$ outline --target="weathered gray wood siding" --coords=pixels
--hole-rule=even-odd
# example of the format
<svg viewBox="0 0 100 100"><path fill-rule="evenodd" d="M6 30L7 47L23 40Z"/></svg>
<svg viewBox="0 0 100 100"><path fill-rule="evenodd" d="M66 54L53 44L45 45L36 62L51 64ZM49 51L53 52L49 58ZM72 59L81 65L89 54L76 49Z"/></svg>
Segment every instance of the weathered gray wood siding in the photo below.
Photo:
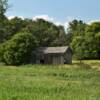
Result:
<svg viewBox="0 0 100 100"><path fill-rule="evenodd" d="M67 64L71 64L72 62L72 52L70 48L66 48L68 49L63 53L62 52L60 53L61 52L57 53L56 52L54 53L48 53L40 52L41 50L39 52L37 51L33 52L31 62L33 63L40 64L44 64L42 63L47 64L65 64L63 63Z"/></svg>

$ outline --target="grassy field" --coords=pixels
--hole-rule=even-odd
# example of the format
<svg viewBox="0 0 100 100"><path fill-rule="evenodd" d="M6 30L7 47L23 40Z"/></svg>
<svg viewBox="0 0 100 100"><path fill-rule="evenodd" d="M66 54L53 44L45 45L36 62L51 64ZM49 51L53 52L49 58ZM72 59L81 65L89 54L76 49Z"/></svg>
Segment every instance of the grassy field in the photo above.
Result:
<svg viewBox="0 0 100 100"><path fill-rule="evenodd" d="M6 66L0 65L0 100L100 100L100 61L84 61L84 63L80 65L78 62L74 61L72 65L61 65L57 66L47 65L29 65L17 67L13 66Z"/></svg>

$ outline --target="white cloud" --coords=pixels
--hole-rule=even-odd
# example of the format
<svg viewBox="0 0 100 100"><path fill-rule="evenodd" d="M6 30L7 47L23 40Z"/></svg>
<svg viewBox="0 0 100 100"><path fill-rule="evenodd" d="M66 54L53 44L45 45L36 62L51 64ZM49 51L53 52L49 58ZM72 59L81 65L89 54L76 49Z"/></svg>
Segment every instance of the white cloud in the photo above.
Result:
<svg viewBox="0 0 100 100"><path fill-rule="evenodd" d="M53 22L53 23L58 26L61 25L63 25L63 23L56 21Z"/></svg>
<svg viewBox="0 0 100 100"><path fill-rule="evenodd" d="M92 24L94 22L100 22L100 20L92 20L86 23L89 25Z"/></svg>
<svg viewBox="0 0 100 100"><path fill-rule="evenodd" d="M39 19L43 19L47 21L53 22L55 20L47 15L38 15L36 16L35 16L31 19L35 20Z"/></svg>
<svg viewBox="0 0 100 100"><path fill-rule="evenodd" d="M69 22L65 22L67 23L63 23L65 24L63 25L65 29L67 29L69 25Z"/></svg>
<svg viewBox="0 0 100 100"><path fill-rule="evenodd" d="M76 20L76 18L69 16L67 16L66 20L69 22L73 21L75 18Z"/></svg>
<svg viewBox="0 0 100 100"><path fill-rule="evenodd" d="M10 20L16 17L21 18L23 21L24 19L24 17L22 16L8 16L9 21Z"/></svg>
<svg viewBox="0 0 100 100"><path fill-rule="evenodd" d="M31 19L35 20L40 19L45 19L43 20L49 21L53 23L58 26L60 25L64 26L65 29L69 27L67 26L70 24L67 24L75 18L69 16L66 18L66 22L63 22L57 21L53 18L48 16L49 15L38 15L36 16L35 16Z"/></svg>
<svg viewBox="0 0 100 100"><path fill-rule="evenodd" d="M38 15L36 16L35 16L31 19L35 20L39 19L43 19L47 21L51 22L58 26L58 25L62 25L62 23L58 21L57 22L54 18L47 16L49 15Z"/></svg>
<svg viewBox="0 0 100 100"><path fill-rule="evenodd" d="M58 26L61 25L62 25L64 24L60 22L55 20L54 18L50 17L47 15L38 15L36 16L35 16L31 19L35 20L39 19L43 19L47 21L51 22Z"/></svg>
<svg viewBox="0 0 100 100"><path fill-rule="evenodd" d="M69 22L73 21L75 18L70 16L68 16L66 17L66 21L67 22L63 23L64 28L67 29L69 26Z"/></svg>
<svg viewBox="0 0 100 100"><path fill-rule="evenodd" d="M14 16L8 16L9 21L10 20L16 17Z"/></svg>
<svg viewBox="0 0 100 100"><path fill-rule="evenodd" d="M58 26L60 25L64 26L65 30L66 28L67 30L69 23L70 22L74 19L76 18L70 17L71 16L66 17L66 21L64 22L58 21L51 17L48 17L50 16L43 14L45 15L37 15L32 18L34 20L40 19L44 19L45 20L53 23ZM14 18L17 16L9 16L8 17L9 21L10 20ZM26 19L22 16L18 16L16 17L20 18L23 20Z"/></svg>

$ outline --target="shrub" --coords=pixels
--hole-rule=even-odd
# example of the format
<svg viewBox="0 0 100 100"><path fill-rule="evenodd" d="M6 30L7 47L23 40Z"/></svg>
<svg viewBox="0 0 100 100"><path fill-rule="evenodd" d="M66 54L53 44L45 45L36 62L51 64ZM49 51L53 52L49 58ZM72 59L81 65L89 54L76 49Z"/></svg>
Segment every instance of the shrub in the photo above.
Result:
<svg viewBox="0 0 100 100"><path fill-rule="evenodd" d="M7 65L19 65L24 64L29 62L31 55L32 51L37 45L36 39L35 39L31 33L19 33L15 35L12 37L13 38L9 40L5 43L1 45L0 51L0 55L1 61L5 62Z"/></svg>

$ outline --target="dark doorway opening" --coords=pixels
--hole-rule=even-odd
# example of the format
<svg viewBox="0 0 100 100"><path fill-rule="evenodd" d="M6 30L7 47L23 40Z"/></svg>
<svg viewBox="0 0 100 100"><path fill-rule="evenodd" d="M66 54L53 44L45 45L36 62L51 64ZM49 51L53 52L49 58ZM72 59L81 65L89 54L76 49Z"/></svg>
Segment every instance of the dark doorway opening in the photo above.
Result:
<svg viewBox="0 0 100 100"><path fill-rule="evenodd" d="M40 64L44 64L44 60L42 58L40 61Z"/></svg>
<svg viewBox="0 0 100 100"><path fill-rule="evenodd" d="M64 59L64 64L67 64L67 59Z"/></svg>

